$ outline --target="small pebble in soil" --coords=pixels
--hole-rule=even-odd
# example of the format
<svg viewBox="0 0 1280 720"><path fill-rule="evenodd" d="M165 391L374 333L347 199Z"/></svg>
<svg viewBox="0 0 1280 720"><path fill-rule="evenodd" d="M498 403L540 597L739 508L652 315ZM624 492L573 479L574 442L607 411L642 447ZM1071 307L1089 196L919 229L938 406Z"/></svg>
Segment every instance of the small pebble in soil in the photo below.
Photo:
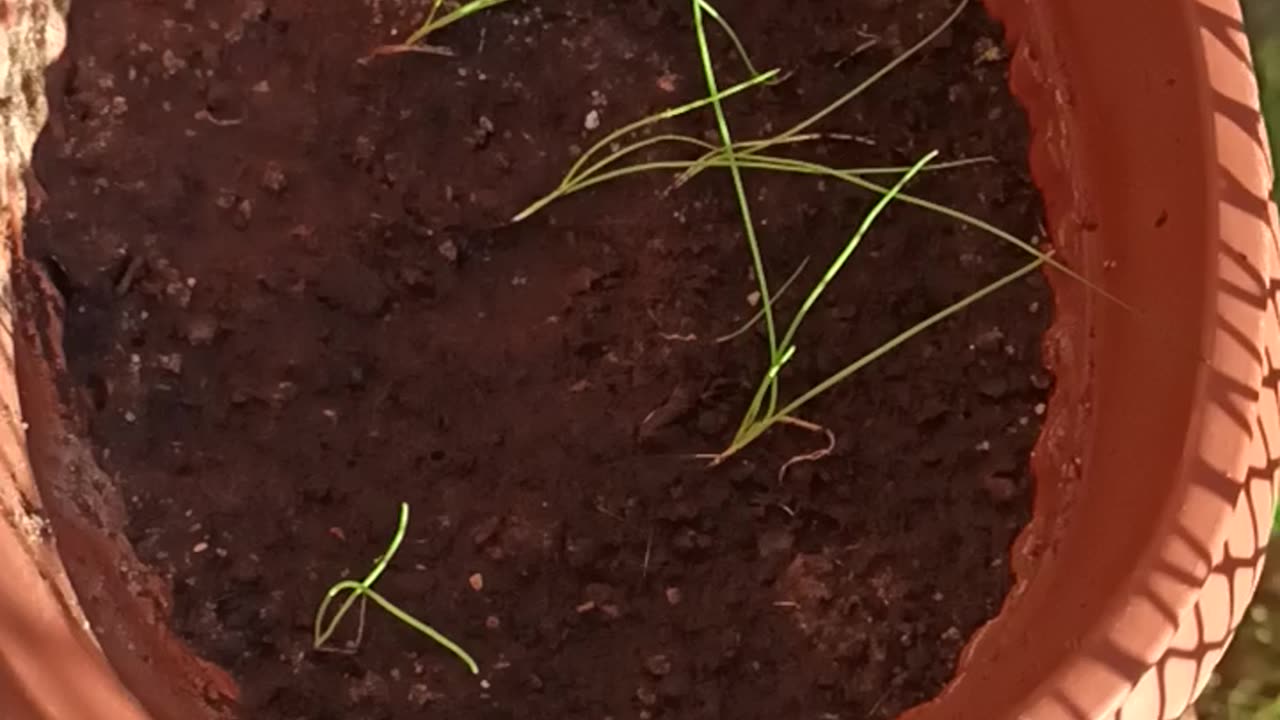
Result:
<svg viewBox="0 0 1280 720"><path fill-rule="evenodd" d="M429 687L424 683L416 683L410 687L407 695L408 701L421 707L437 701L443 699L443 695L431 691Z"/></svg>
<svg viewBox="0 0 1280 720"><path fill-rule="evenodd" d="M485 625L488 630L499 630L501 626L501 620L496 616L491 615L486 618Z"/></svg>
<svg viewBox="0 0 1280 720"><path fill-rule="evenodd" d="M358 165L363 165L368 163L373 157L375 150L373 141L367 136L361 135L356 139L352 154L352 160Z"/></svg>
<svg viewBox="0 0 1280 720"><path fill-rule="evenodd" d="M459 252L457 244L451 239L445 239L438 244L437 249L438 253L447 261L451 264L456 264L459 257Z"/></svg>
<svg viewBox="0 0 1280 720"><path fill-rule="evenodd" d="M162 55L162 64L166 75L171 76L186 68L187 64L185 60L181 58L171 49L166 49Z"/></svg>
<svg viewBox="0 0 1280 720"><path fill-rule="evenodd" d="M651 689L646 687L637 688L636 695L637 700L643 705L648 707L652 707L656 705L658 701L657 693Z"/></svg>
<svg viewBox="0 0 1280 720"><path fill-rule="evenodd" d="M993 328L978 335L974 340L974 345L979 349L987 351L997 349L1005 337L1003 332L998 328Z"/></svg>
<svg viewBox="0 0 1280 720"><path fill-rule="evenodd" d="M156 363L158 367L172 374L177 375L181 374L182 366L182 355L178 353L171 353L169 354L160 354L156 356Z"/></svg>
<svg viewBox="0 0 1280 720"><path fill-rule="evenodd" d="M236 207L236 210L232 217L232 226L239 230L243 230L247 228L253 216L253 204L251 200L246 198L240 201Z"/></svg>
<svg viewBox="0 0 1280 720"><path fill-rule="evenodd" d="M479 592L483 590L484 586L484 579L482 573L474 573L469 577L468 582L470 586L474 591Z"/></svg>
<svg viewBox="0 0 1280 720"><path fill-rule="evenodd" d="M586 115L584 119L584 129L588 131L593 131L599 128L601 122L599 110L591 109Z"/></svg>
<svg viewBox="0 0 1280 720"><path fill-rule="evenodd" d="M482 116L478 119L476 127L471 132L466 141L473 149L480 150L488 147L490 140L494 134L495 128L491 120L486 116Z"/></svg>
<svg viewBox="0 0 1280 720"><path fill-rule="evenodd" d="M281 165L274 161L268 161L265 166L261 182L263 188L275 194L282 194L287 187L287 179Z"/></svg>
<svg viewBox="0 0 1280 720"><path fill-rule="evenodd" d="M680 604L683 598L682 591L676 587L668 587L665 591L665 597L668 603L674 606Z"/></svg>
<svg viewBox="0 0 1280 720"><path fill-rule="evenodd" d="M649 657L644 661L645 669L652 675L656 677L663 677L670 674L673 666L670 657L664 654L657 654Z"/></svg>
<svg viewBox="0 0 1280 720"><path fill-rule="evenodd" d="M204 552L209 548L209 543L202 541L197 543L193 546L192 551L195 554L200 554Z"/></svg>
<svg viewBox="0 0 1280 720"><path fill-rule="evenodd" d="M216 206L224 210L229 210L234 207L237 200L236 194L230 188L221 188L215 199Z"/></svg>

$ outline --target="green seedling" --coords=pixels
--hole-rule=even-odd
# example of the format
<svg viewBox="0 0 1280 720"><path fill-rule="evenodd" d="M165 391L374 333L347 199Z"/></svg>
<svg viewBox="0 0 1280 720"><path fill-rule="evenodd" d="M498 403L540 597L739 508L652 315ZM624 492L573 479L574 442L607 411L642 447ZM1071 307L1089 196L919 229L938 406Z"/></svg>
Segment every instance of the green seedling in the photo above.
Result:
<svg viewBox="0 0 1280 720"><path fill-rule="evenodd" d="M401 43L386 45L374 48L372 56L405 53L420 53L451 56L455 54L447 47L425 44L426 38L433 33L481 11L509 2L511 0L471 0L459 4L452 10L440 15L446 0L434 0L423 24Z"/></svg>
<svg viewBox="0 0 1280 720"><path fill-rule="evenodd" d="M777 77L779 71L774 69L721 91L713 92L710 96L659 112L626 125L608 134L589 148L573 163L558 187L514 216L512 222L518 222L526 219L555 201L580 190L623 175L605 173L608 167L625 157L653 145L668 142L688 144L705 149L715 149L710 143L686 135L666 134L645 139L618 150L593 164L588 164L606 148L623 138L636 133L652 125L684 115L755 86L769 82ZM651 163L639 169L623 168L627 171L640 172L660 168Z"/></svg>
<svg viewBox="0 0 1280 720"><path fill-rule="evenodd" d="M935 162L936 152L909 167L839 168L784 156L780 152L806 143L850 139L849 135L815 132L813 128L921 51L950 26L966 8L969 0L962 0L949 16L924 38L828 105L776 136L736 142L722 102L749 89L782 81L778 70L757 72L733 28L708 0L690 0L707 95L701 99L651 115L609 133L575 161L559 185L513 218L523 220L555 201L582 190L642 172L676 171L673 190L710 168L727 170L732 181L762 308L742 327L717 341L729 341L763 321L770 356L766 372L731 443L724 452L708 457L717 463L731 456L779 423L825 432L822 427L794 416L801 407L883 354L995 291L1047 263L1126 308L1133 309L1039 248L969 214L902 192L905 185L919 173L995 161L988 157ZM780 377L784 367L798 352L794 339L805 315L826 289L889 202L903 202L973 226L1021 249L1033 258L1026 266L983 288L907 330L781 407ZM747 192L746 171L768 171L832 178L879 196L876 203L781 336L775 313L776 298L765 267ZM712 18L724 31L752 74L748 79L722 90L711 59L705 18ZM713 111L719 144L688 135L665 133L623 143L631 136L648 133L651 125L708 107ZM666 147L700 151L698 158L648 160L627 164L622 161L643 151ZM897 183L887 187L871 178L885 175L898 177ZM798 277L799 269L777 290L779 295ZM796 459L813 459L821 454L813 454Z"/></svg>
<svg viewBox="0 0 1280 720"><path fill-rule="evenodd" d="M775 371L786 361L779 349L772 306L773 302L741 170L736 163L732 135L718 90L718 85L705 28L704 15L709 4L703 0L692 0L692 9L700 56L707 88L718 131L725 149L725 157L733 184L759 290L764 315L771 369L768 378L762 387L769 396L769 408L776 407L778 388Z"/></svg>
<svg viewBox="0 0 1280 720"><path fill-rule="evenodd" d="M442 15L438 14L444 4L444 0L434 0L425 22L412 34L406 39L404 44L411 46L421 43L431 34L467 17L487 9L494 8L511 0L473 0L461 3L453 10Z"/></svg>
<svg viewBox="0 0 1280 720"><path fill-rule="evenodd" d="M730 170L759 289L770 357L770 363L733 440L727 449L711 458L714 465L734 455L776 424L784 423L827 434L828 448L794 458L780 468L780 474L796 461L816 459L831 451L835 440L830 431L795 416L804 405L896 347L989 294L1040 267L1044 260L1040 257L1017 271L987 286L921 322L839 371L782 407L778 407L780 392L779 374L796 353L795 337L807 314L821 297L890 202L901 193L906 184L937 156L937 151L928 154L906 171L893 187L882 191L879 198L837 258L831 263L794 316L785 334L778 340L770 288L753 222L740 161L774 146L788 143L888 73L908 55L899 57L841 98L781 135L740 148L735 145L725 112L718 96L718 83L707 38L703 16L710 4L707 0L692 0L694 23L702 66L722 145L709 153L685 173L691 178L704 163L721 162ZM912 50L917 51L954 20L964 8L962 3L943 25Z"/></svg>
<svg viewBox="0 0 1280 720"><path fill-rule="evenodd" d="M398 527L388 549L376 562L369 574L360 582L349 580L337 582L328 590L317 611L313 632L313 647L317 650L333 650L328 643L356 602L360 602L360 616L356 637L347 650L338 650L349 652L359 645L362 636L366 603L369 599L402 623L421 633L445 648L459 658L474 675L479 673L478 665L468 653L447 637L398 607L374 590L373 586L387 568L404 539L409 519L409 505L401 502ZM326 624L325 619L329 608L336 598L345 592L349 594Z"/></svg>

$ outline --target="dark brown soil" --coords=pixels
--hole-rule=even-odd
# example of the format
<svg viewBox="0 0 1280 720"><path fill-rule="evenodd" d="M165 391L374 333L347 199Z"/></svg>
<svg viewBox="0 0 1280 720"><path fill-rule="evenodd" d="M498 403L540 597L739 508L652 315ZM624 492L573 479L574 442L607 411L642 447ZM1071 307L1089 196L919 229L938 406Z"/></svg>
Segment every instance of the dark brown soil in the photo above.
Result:
<svg viewBox="0 0 1280 720"><path fill-rule="evenodd" d="M505 219L556 184L578 150L607 129L703 93L686 1L665 0L513 2L435 36L458 56L402 55L357 63L372 47L402 36L428 0L171 0L167 2L73 3L69 54L50 74L52 121L38 148L37 173L49 196L31 215L28 254L43 261L67 300L67 350L103 465L120 479L132 509L132 540L175 583L177 628L243 682L247 718L331 718L887 718L937 693L967 637L998 610L1010 581L1005 555L1029 513L1028 457L1047 385L1037 347L1049 313L1044 279L1032 276L913 341L804 410L838 436L833 455L777 475L786 458L823 446L821 436L781 429L715 470L686 456L724 448L766 362L761 332L715 343L751 315L749 263L727 175L713 172L664 197L670 176L648 175L598 187L515 226ZM930 175L912 185L917 193L982 216L1024 238L1036 235L1040 204L1025 172L1025 120L1008 95L997 29L974 7L940 41L823 126L861 138L806 149L837 167L909 163L934 147L949 157L994 154L999 164ZM792 396L916 321L1025 262L1025 256L992 237L917 209L893 206L811 317L782 386ZM758 64L795 71L789 82L730 102L739 138L781 129L838 96L938 23L953 0L723 2ZM755 174L748 177L775 286L806 257L805 292L860 220L872 198L827 181ZM481 661L483 682L422 636L373 611L356 655L311 652L310 621L327 586L362 573L386 547L401 500L414 509L408 540L378 590L462 643ZM742 78L741 63L718 42L723 77ZM674 126L703 134L712 118L701 113ZM602 128L583 130L593 110Z"/></svg>

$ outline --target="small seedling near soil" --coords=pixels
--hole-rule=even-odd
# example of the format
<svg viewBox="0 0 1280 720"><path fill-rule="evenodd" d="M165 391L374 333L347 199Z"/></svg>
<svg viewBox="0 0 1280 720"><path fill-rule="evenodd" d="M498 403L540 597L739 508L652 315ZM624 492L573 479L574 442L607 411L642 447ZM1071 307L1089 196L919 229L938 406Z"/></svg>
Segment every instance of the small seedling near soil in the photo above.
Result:
<svg viewBox="0 0 1280 720"><path fill-rule="evenodd" d="M473 658L457 644L433 628L398 607L374 590L373 586L391 562L406 534L409 517L409 505L402 502L400 506L399 524L388 549L376 562L369 574L360 582L349 580L337 582L328 590L317 611L313 634L313 648L320 651L353 652L358 648L363 634L366 604L369 599L404 624L425 635L457 656L473 674L478 674L479 668ZM359 617L355 639L342 648L331 648L329 642L343 620L357 601L360 602ZM344 592L349 593L329 622L325 622L327 611L334 600Z"/></svg>
<svg viewBox="0 0 1280 720"><path fill-rule="evenodd" d="M1033 245L973 216L902 192L906 184L921 172L956 168L995 160L987 157L935 163L936 151L911 166L842 169L777 154L783 148L811 142L849 139L848 135L814 132L810 129L857 97L925 47L955 21L968 4L963 0L935 30L839 98L784 132L772 137L735 142L722 102L753 87L782 81L778 70L757 72L737 34L709 0L691 0L695 31L708 94L701 99L651 115L609 133L575 161L558 186L515 216L514 221L524 220L555 201L578 191L633 174L662 170L679 172L671 188L678 188L708 168L727 169L732 178L762 309L743 327L719 340L733 339L763 319L769 350L769 365L732 441L722 453L705 456L717 464L738 452L776 424L786 424L825 434L831 447L835 438L825 428L794 416L803 405L906 341L1046 263L1093 287L1090 282ZM1020 248L1034 258L1029 264L964 298L895 337L782 406L779 374L798 351L794 339L803 319L837 275L888 204L896 200L972 225ZM778 297L798 276L802 266L774 293L767 274L746 189L744 170L779 172L834 178L880 196L837 258L831 262L781 337L774 313ZM722 90L715 73L704 18L709 17L722 28L751 73L750 78ZM713 110L720 141L719 145L689 135L661 133L620 146L620 141L657 124L708 106ZM620 160L663 144L699 149L703 154L695 160L660 160L621 165ZM868 178L881 175L898 176L896 183L887 187ZM817 459L831 450L802 455L786 463Z"/></svg>
<svg viewBox="0 0 1280 720"><path fill-rule="evenodd" d="M424 44L425 39L431 34L465 18L482 11L508 2L511 0L472 0L458 4L455 8L441 15L445 0L434 0L423 24L402 43L381 46L374 49L372 55L381 55L411 52L452 56L454 51L446 47Z"/></svg>
<svg viewBox="0 0 1280 720"><path fill-rule="evenodd" d="M816 460L828 454L834 447L835 437L829 430L794 415L802 406L905 341L998 289L1038 268L1045 261L1039 252L1027 245L1038 257L1031 263L942 310L842 369L779 409L779 373L796 353L795 337L805 317L840 271L889 203L901 194L906 184L938 155L932 151L906 171L893 187L883 191L843 250L829 266L794 316L785 334L778 340L770 289L752 218L739 158L789 141L856 96L908 55L897 58L843 97L781 135L737 150L718 93L718 85L705 28L704 14L716 16L708 0L692 0L694 23L704 75L722 144L686 171L686 177L697 173L704 164L721 158L730 171L759 288L770 353L770 364L732 442L723 452L709 457L716 464L737 453L774 425L782 423L825 434L829 443L825 449L792 458L780 470L780 474L795 462ZM963 2L942 27L954 20L965 6ZM822 166L810 163L800 163L820 170ZM930 40L941 30L937 30L925 39Z"/></svg>

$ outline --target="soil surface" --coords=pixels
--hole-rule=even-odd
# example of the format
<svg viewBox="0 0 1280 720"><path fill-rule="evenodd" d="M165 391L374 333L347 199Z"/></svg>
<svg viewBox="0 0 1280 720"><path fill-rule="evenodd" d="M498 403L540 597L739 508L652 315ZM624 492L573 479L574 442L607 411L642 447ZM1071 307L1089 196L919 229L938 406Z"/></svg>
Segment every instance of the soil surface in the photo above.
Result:
<svg viewBox="0 0 1280 720"><path fill-rule="evenodd" d="M430 39L455 55L403 54L357 61L412 28L428 0L170 0L165 2L73 3L69 52L50 74L51 122L37 149L36 174L49 195L30 215L28 250L67 298L66 350L102 464L123 483L138 551L175 583L174 623L201 653L225 666L243 683L246 718L391 718L887 718L938 693L966 639L997 611L1011 582L1005 556L1028 515L1032 487L1026 466L1048 385L1038 354L1050 307L1045 281L1034 274L907 344L802 410L838 439L830 456L779 472L787 459L823 447L821 434L781 428L715 469L688 457L726 446L767 362L762 328L717 343L753 315L750 264L728 175L713 171L670 193L670 174L647 174L596 187L515 225L507 218L556 185L576 154L609 129L704 94L687 1L665 0L515 2L458 23ZM932 46L821 126L851 136L791 151L841 167L909 164L935 147L947 158L993 155L997 163L931 174L911 184L915 193L979 215L1025 239L1037 235L1040 204L1027 175L1024 118L1008 95L998 27L973 7ZM926 211L894 204L811 315L781 381L791 398L905 328L1024 263L1027 256L991 236ZM792 71L789 80L728 102L737 137L781 131L839 96L943 20L952 0L733 2L718 3L760 65ZM808 257L811 262L779 310L787 319L875 198L827 180L751 173L747 178L774 287ZM407 540L377 590L468 648L482 665L479 679L429 640L371 607L358 653L313 653L311 619L328 585L364 573L387 546L401 500L413 509ZM714 50L724 82L744 77L742 64L717 34ZM699 136L715 127L707 112L671 124Z"/></svg>

